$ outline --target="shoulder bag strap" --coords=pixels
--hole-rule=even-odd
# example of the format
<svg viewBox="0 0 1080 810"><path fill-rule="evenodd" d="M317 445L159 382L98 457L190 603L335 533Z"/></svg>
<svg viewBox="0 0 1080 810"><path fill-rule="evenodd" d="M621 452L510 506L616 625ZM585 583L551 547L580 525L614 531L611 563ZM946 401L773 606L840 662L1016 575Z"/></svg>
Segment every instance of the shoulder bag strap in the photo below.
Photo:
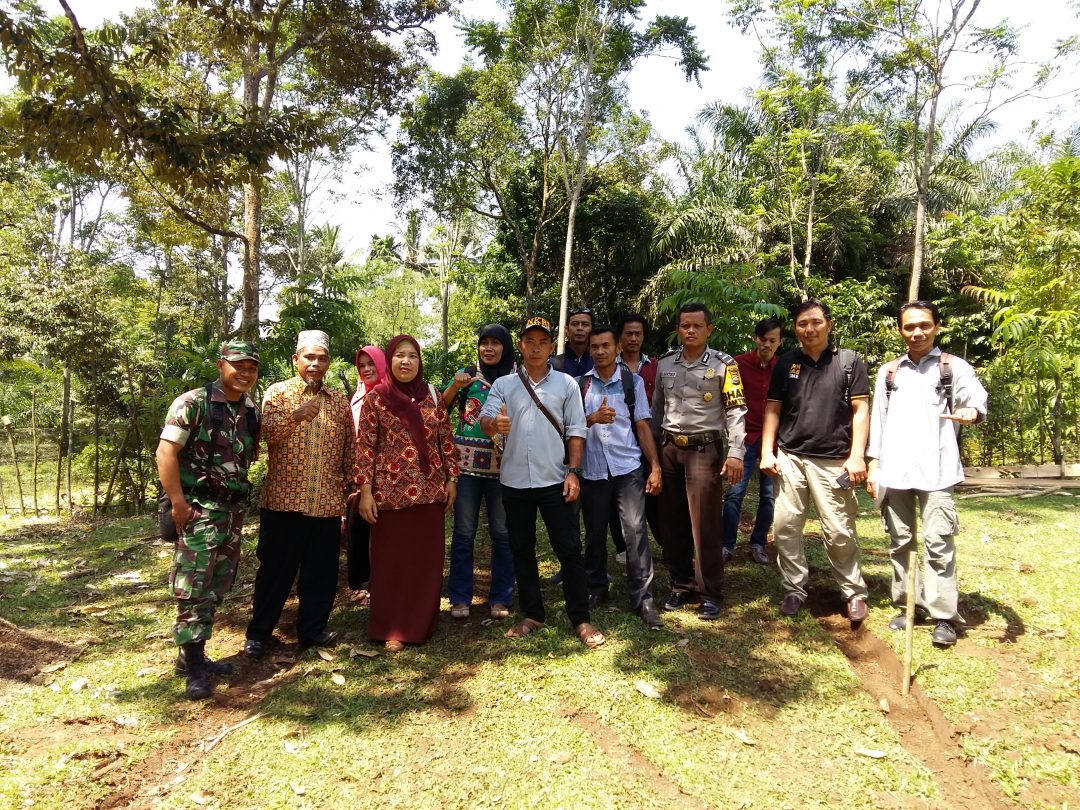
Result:
<svg viewBox="0 0 1080 810"><path fill-rule="evenodd" d="M560 438L564 438L563 428L560 423L555 417L544 405L537 395L531 382L528 378L523 367L519 367L518 372L519 378L532 399L541 412L558 433Z"/></svg>

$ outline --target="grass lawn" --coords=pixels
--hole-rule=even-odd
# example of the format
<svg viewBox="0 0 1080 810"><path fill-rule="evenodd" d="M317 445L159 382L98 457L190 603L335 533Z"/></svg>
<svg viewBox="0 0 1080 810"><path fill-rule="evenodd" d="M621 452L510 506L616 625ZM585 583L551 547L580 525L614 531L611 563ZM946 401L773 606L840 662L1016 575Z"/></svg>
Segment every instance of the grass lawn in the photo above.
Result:
<svg viewBox="0 0 1080 810"><path fill-rule="evenodd" d="M961 501L961 605L970 629L953 651L936 650L922 626L915 640L916 684L907 700L899 695L900 636L889 633L887 542L868 504L860 522L872 613L856 632L839 615L840 601L817 540L808 543L814 568L811 608L792 620L779 617L777 573L749 562L742 544L728 570L728 594L722 619L706 624L687 611L667 615L668 629L651 633L627 609L621 568L613 562L613 602L593 614L610 641L591 653L572 636L557 587L548 587L549 627L523 640L504 639L509 620L490 623L479 600L468 623L444 617L432 642L393 656L365 640L366 611L341 598L330 622L347 640L326 657L295 649L289 606L275 645L260 663L239 656L255 570L253 520L248 528L240 577L208 648L240 669L207 703L186 701L168 633L174 611L163 584L172 549L156 540L150 519L122 520L96 526L34 520L2 530L0 549L0 807L338 807L960 807L1077 807L1080 803L1080 597L1075 583L1080 554L1080 515L1072 496ZM656 594L666 594L667 574L658 570ZM557 566L545 555L542 570L551 575Z"/></svg>

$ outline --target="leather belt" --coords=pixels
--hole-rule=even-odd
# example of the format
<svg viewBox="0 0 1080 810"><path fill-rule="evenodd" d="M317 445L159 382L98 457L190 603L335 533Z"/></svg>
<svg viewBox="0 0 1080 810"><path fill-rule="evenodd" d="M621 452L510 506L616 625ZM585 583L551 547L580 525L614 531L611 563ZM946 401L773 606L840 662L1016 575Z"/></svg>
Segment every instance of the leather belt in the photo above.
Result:
<svg viewBox="0 0 1080 810"><path fill-rule="evenodd" d="M705 446L717 442L722 438L722 434L718 431L709 431L693 434L679 434L668 431L664 431L664 439L665 443L672 443L681 448Z"/></svg>

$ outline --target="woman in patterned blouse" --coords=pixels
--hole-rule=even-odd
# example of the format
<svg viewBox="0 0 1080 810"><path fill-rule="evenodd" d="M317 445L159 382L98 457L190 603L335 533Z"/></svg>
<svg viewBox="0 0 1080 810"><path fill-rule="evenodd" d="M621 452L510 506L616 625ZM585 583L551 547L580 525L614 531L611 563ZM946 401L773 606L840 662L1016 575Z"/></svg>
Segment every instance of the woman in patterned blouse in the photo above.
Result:
<svg viewBox="0 0 1080 810"><path fill-rule="evenodd" d="M359 513L371 526L371 605L367 635L373 640L383 640L388 651L399 652L406 643L424 643L437 628L444 556L444 515L451 510L455 499L459 468L446 408L432 386L424 380L419 344L409 335L400 335L390 341L385 352L390 364L389 375L367 396L362 410L358 435L356 481L360 492Z"/></svg>
<svg viewBox="0 0 1080 810"><path fill-rule="evenodd" d="M369 546L370 524L354 515L350 509L348 530L347 569L348 585L351 591L350 600L364 607L369 605L370 551ZM369 345L356 351L355 362L357 373L357 388L350 402L354 423L354 435L359 432L360 416L365 398L387 375L387 366L385 356L381 348Z"/></svg>

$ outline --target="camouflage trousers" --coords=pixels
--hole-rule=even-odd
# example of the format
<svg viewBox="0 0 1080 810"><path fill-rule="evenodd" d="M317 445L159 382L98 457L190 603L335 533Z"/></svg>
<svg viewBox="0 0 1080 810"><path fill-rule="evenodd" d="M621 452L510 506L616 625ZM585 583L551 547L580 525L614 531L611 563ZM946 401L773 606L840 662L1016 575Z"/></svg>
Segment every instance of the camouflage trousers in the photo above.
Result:
<svg viewBox="0 0 1080 810"><path fill-rule="evenodd" d="M169 586L173 596L178 600L178 613L172 636L177 645L207 640L211 637L216 608L232 588L241 552L241 531L245 512L239 505L230 508L208 507L193 503L191 517L179 536L169 580Z"/></svg>

